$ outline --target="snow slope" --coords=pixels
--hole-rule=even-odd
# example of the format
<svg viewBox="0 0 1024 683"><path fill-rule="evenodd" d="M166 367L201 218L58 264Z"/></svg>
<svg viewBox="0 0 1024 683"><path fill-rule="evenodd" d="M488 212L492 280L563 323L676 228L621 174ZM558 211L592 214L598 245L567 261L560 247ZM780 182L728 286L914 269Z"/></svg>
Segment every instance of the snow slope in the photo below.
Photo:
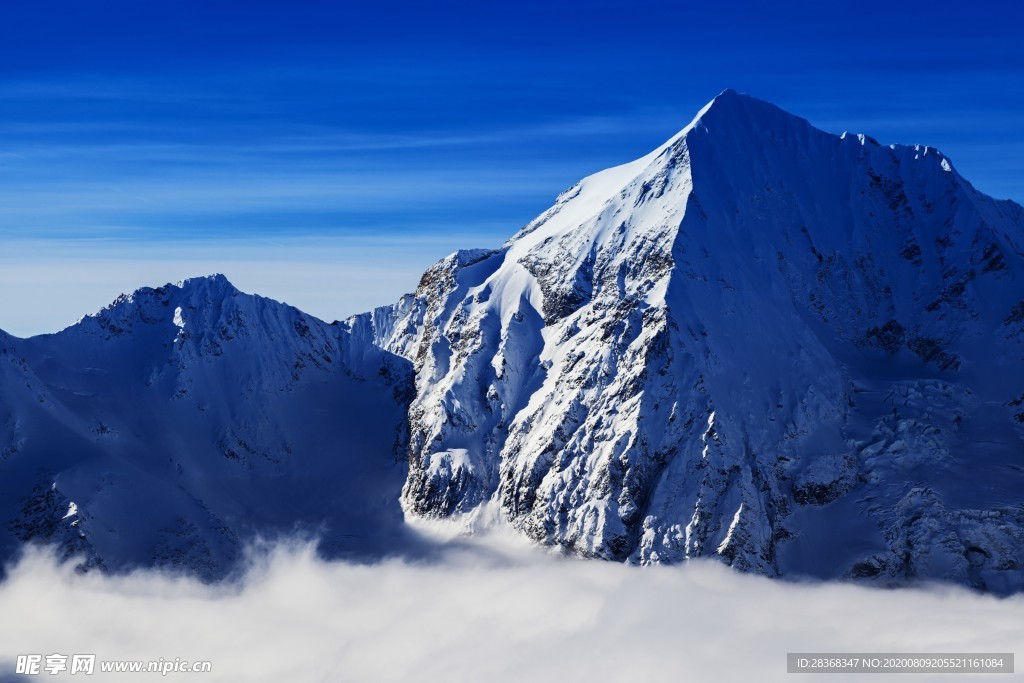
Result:
<svg viewBox="0 0 1024 683"><path fill-rule="evenodd" d="M322 549L329 555L377 557L402 544L402 515L397 501L404 475L405 413L411 381L408 362L379 350L341 324L329 325L284 304L237 291L222 275L151 289L141 289L57 334L21 340L0 336L0 554L8 558L23 541L57 542L65 554L85 553L90 565L119 569L141 564L176 567L213 579L232 570L246 540L288 533L323 534Z"/></svg>
<svg viewBox="0 0 1024 683"><path fill-rule="evenodd" d="M711 555L738 568L770 575L852 577L894 584L916 579L948 579L999 593L1024 588L1024 260L1022 207L979 194L935 148L879 144L865 135L831 135L763 101L726 90L677 135L644 158L583 179L497 251L459 251L427 270L414 296L353 320L383 347L413 361L417 394L410 408L410 470L401 501L409 515L436 517L470 514L491 506L533 539L594 557L643 563L671 562Z"/></svg>

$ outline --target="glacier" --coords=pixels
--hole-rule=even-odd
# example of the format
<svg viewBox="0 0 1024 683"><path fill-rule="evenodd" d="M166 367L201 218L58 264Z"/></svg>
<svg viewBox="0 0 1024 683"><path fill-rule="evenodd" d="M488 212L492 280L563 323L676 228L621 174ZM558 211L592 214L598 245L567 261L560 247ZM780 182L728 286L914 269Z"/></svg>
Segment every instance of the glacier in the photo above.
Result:
<svg viewBox="0 0 1024 683"><path fill-rule="evenodd" d="M937 579L1005 595L1024 587L1024 208L980 194L934 147L880 144L867 135L832 135L762 100L726 90L665 144L638 160L586 177L498 249L462 249L428 268L414 292L391 304L331 325L271 300L238 292L220 275L137 292L59 333L22 340L0 334L0 556L9 557L26 541L56 544L87 567L174 566L214 578L230 571L247 539L302 530L318 533L329 552L375 558L413 544L403 520L496 518L537 542L583 556L636 564L667 564L709 556L740 570L778 577L852 580L887 586Z"/></svg>

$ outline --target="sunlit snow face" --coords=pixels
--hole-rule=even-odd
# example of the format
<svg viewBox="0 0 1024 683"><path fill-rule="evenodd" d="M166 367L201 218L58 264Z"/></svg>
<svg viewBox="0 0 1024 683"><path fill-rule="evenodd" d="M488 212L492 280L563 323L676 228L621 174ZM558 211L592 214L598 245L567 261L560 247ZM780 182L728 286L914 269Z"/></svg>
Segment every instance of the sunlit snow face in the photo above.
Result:
<svg viewBox="0 0 1024 683"><path fill-rule="evenodd" d="M92 653L102 659L171 659L210 660L214 671L203 680L352 680L356 681L529 680L627 680L758 681L786 680L786 651L858 652L1013 651L1024 626L1024 598L997 599L952 589L884 591L837 584L795 584L742 575L716 563L698 561L676 568L643 568L554 557L493 535L485 539L450 543L436 561L419 563L397 561L360 565L321 562L307 545L280 546L260 555L242 582L212 587L151 571L115 578L76 575L68 566L57 567L47 555L32 553L16 566L0 590L0 677L13 672L17 654Z"/></svg>

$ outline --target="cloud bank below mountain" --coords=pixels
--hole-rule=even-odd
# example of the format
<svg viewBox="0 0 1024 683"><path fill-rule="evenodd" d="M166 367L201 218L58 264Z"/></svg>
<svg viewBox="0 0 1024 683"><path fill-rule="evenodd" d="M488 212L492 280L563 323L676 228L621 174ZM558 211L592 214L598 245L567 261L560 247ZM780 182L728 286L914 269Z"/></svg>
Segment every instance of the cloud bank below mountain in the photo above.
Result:
<svg viewBox="0 0 1024 683"><path fill-rule="evenodd" d="M250 570L236 583L212 585L150 571L123 576L78 575L40 551L29 552L0 587L2 676L13 672L16 654L93 653L100 659L211 660L214 668L203 680L342 680L365 681L450 680L661 680L787 681L785 652L1013 652L1024 624L1024 597L998 599L947 587L886 591L841 584L801 584L739 574L715 562L695 561L682 566L641 568L556 557L493 533L482 539L451 541L433 561L359 565L319 561L310 544L284 544L255 553Z"/></svg>

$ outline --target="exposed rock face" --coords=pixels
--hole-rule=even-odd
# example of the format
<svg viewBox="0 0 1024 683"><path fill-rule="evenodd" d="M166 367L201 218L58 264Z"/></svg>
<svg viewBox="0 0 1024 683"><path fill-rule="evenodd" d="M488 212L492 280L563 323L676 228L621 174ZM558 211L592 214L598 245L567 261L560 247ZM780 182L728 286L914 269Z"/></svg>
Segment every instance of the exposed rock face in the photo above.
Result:
<svg viewBox="0 0 1024 683"><path fill-rule="evenodd" d="M998 591L1023 587L1024 403L1024 209L977 193L932 147L882 146L866 136L834 136L761 101L726 90L677 135L643 159L593 175L572 188L498 251L459 252L428 270L414 296L360 319L380 345L414 361L417 393L410 409L410 470L401 501L410 515L443 516L467 513L492 500L515 526L541 542L562 545L586 555L648 564L714 555L739 568L769 575L855 576L896 583L909 577L948 579Z"/></svg>

